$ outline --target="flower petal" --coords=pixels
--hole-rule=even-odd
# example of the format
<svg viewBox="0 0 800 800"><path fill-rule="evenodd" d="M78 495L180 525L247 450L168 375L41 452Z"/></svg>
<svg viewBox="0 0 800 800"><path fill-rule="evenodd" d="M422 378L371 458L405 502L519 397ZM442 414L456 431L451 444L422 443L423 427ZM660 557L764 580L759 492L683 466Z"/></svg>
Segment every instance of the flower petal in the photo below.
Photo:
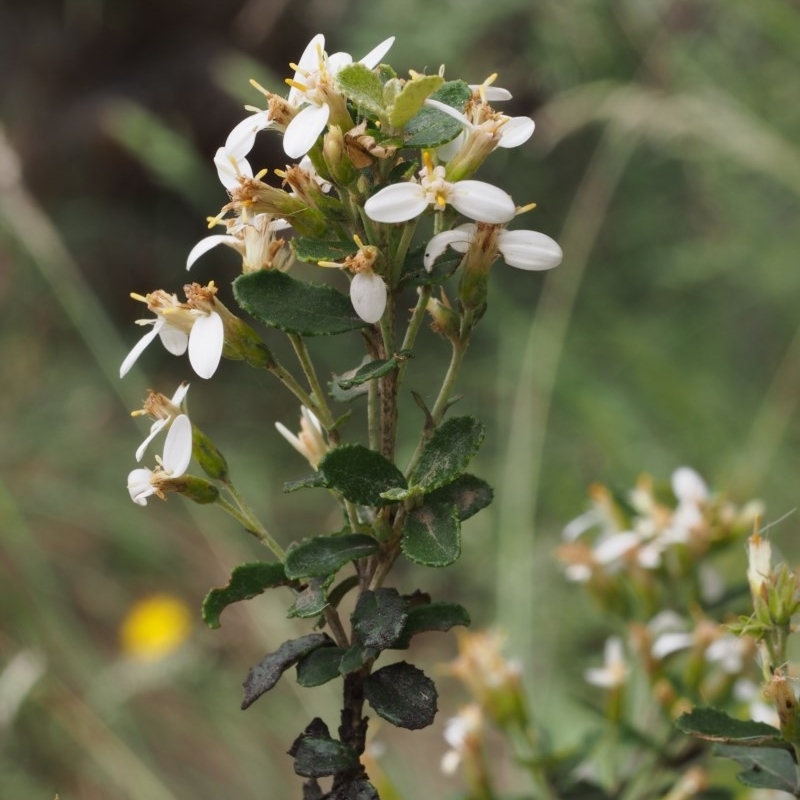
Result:
<svg viewBox="0 0 800 800"><path fill-rule="evenodd" d="M183 475L188 467L192 454L192 425L187 415L182 414L176 417L169 429L165 442L162 463L164 469L170 476L175 478Z"/></svg>
<svg viewBox="0 0 800 800"><path fill-rule="evenodd" d="M255 141L256 134L260 131L270 127L272 123L268 111L259 111L244 119L233 128L226 139L224 150L238 160L243 159L251 151Z"/></svg>
<svg viewBox="0 0 800 800"><path fill-rule="evenodd" d="M188 382L185 381L180 384L178 388L173 395L171 399L171 404L178 406L182 403L188 392L190 385Z"/></svg>
<svg viewBox="0 0 800 800"><path fill-rule="evenodd" d="M457 228L439 233L430 240L425 250L423 262L426 270L430 272L436 259L450 246L458 252L463 253L467 251L476 227L472 222Z"/></svg>
<svg viewBox="0 0 800 800"><path fill-rule="evenodd" d="M484 84L482 85L469 85L469 87L474 93L482 89L485 98L487 102L500 101L505 101L512 98L512 94L506 89Z"/></svg>
<svg viewBox="0 0 800 800"><path fill-rule="evenodd" d="M153 321L153 328L149 331L139 340L126 357L122 363L120 369L120 378L124 377L151 341L153 341L165 324L164 320L160 318Z"/></svg>
<svg viewBox="0 0 800 800"><path fill-rule="evenodd" d="M510 195L498 187L481 181L469 180L462 180L453 184L453 189L449 199L450 204L461 213L470 218L479 221L496 224L507 222L515 216L516 208Z"/></svg>
<svg viewBox="0 0 800 800"><path fill-rule="evenodd" d="M160 337L162 344L169 353L178 356L183 355L186 351L189 339L188 335L182 330L165 322L163 327L160 332Z"/></svg>
<svg viewBox="0 0 800 800"><path fill-rule="evenodd" d="M154 422L151 427L150 432L144 441L140 445L135 453L135 457L137 462L141 461L141 459L147 446L167 424L169 421L168 417L163 419L160 419Z"/></svg>
<svg viewBox="0 0 800 800"><path fill-rule="evenodd" d="M199 376L206 379L212 377L218 366L221 358L224 344L224 325L219 314L212 312L198 317L192 327L188 342L189 359L192 367Z"/></svg>
<svg viewBox="0 0 800 800"><path fill-rule="evenodd" d="M375 323L381 319L386 308L387 296L387 288L382 278L374 273L362 272L356 274L350 284L350 295L353 306L360 318L366 322Z"/></svg>
<svg viewBox="0 0 800 800"><path fill-rule="evenodd" d="M214 234L200 240L191 250L187 258L186 267L188 271L198 258L218 245L225 244L241 252L243 248L240 240L235 237L228 234Z"/></svg>
<svg viewBox="0 0 800 800"><path fill-rule="evenodd" d="M383 57L388 51L395 41L395 37L389 37L374 48L370 52L360 59L360 63L364 64L372 69L378 65Z"/></svg>
<svg viewBox="0 0 800 800"><path fill-rule="evenodd" d="M147 498L155 493L155 487L151 484L150 479L153 474L151 470L144 468L138 468L129 473L127 481L127 487L132 501L139 505L143 506L147 505Z"/></svg>
<svg viewBox="0 0 800 800"><path fill-rule="evenodd" d="M223 186L230 191L236 188L240 185L239 176L253 177L252 168L249 163L244 157L240 158L226 150L224 147L220 147L216 152L213 160L216 167L219 179Z"/></svg>
<svg viewBox="0 0 800 800"><path fill-rule="evenodd" d="M299 158L306 154L315 143L327 124L330 114L330 107L326 104L318 105L308 104L292 119L285 131L283 141L285 153L291 158Z"/></svg>
<svg viewBox="0 0 800 800"><path fill-rule="evenodd" d="M424 189L417 183L404 182L385 187L367 200L364 209L368 217L377 222L392 223L404 222L420 215L429 205Z"/></svg>
<svg viewBox="0 0 800 800"><path fill-rule="evenodd" d="M533 135L535 128L535 122L529 117L520 116L511 118L504 124L500 130L501 136L497 146L503 148L509 148L516 147L524 143Z"/></svg>
<svg viewBox="0 0 800 800"><path fill-rule="evenodd" d="M510 266L525 270L546 270L557 266L561 263L563 256L560 246L552 239L544 234L528 230L505 230L500 232L498 239L498 247L506 263Z"/></svg>

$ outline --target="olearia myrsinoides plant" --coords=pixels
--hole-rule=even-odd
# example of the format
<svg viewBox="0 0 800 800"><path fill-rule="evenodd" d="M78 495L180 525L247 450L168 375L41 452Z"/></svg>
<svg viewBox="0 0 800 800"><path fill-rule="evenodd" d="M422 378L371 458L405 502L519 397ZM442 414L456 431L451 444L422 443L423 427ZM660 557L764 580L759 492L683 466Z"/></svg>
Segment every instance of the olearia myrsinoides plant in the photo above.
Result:
<svg viewBox="0 0 800 800"><path fill-rule="evenodd" d="M122 364L122 376L156 338L175 356L187 352L195 374L209 380L224 356L272 373L301 405L301 431L295 436L278 422L278 430L308 462L312 472L286 490L326 490L342 512L340 529L309 537L273 536L233 483L225 457L185 413L186 384L171 398L152 392L142 411L156 420L136 459L161 430L167 436L157 467L132 470L127 487L137 505L172 492L225 509L270 551L272 559L236 567L226 588L211 590L202 606L205 622L216 629L224 607L281 586L290 598L288 613L314 629L278 646L247 674L242 709L250 706L293 666L303 687L342 680L342 711L335 734L321 718L312 720L290 748L296 773L306 778L304 797L324 797L318 778L333 778L325 798L378 797L361 762L368 722L364 704L393 725L415 730L431 724L438 706L433 680L407 661L377 665L383 650L406 650L414 634L470 624L467 611L459 605L386 586L394 562L401 557L424 567L447 567L456 561L461 551L461 524L492 501L491 486L465 470L484 439L484 427L475 417L448 415L462 362L474 329L486 310L488 274L495 259L524 270L548 270L561 262L560 246L541 232L506 227L533 205L519 207L504 190L471 177L494 150L522 145L534 131L534 121L497 112L490 103L510 99L509 92L492 86L494 75L480 86L411 71L406 79L382 62L393 41L389 38L357 62L347 53L326 54L322 35L314 36L293 69L287 97L254 85L268 101L236 126L213 159L229 200L209 223L225 230L202 239L188 254L187 268L211 248L224 244L241 255L243 269L232 285L237 312L222 304L215 283L185 285L185 301L162 289L133 298L146 304L153 318L138 321L150 328ZM414 392L421 426L408 463L396 463L399 396L412 393L410 359L426 318L451 353L434 402L429 406ZM348 354L359 340L365 353L325 388L307 347L308 338L339 335ZM280 133L289 162L271 183L266 169L254 172L247 159L258 134ZM298 362L293 369L281 363L253 326L258 323L289 339ZM340 271L339 286L300 281L288 273L297 261ZM364 436L354 426L349 405L366 404ZM350 591L356 594L349 621L340 615L339 603ZM192 457L206 477L188 472Z"/></svg>

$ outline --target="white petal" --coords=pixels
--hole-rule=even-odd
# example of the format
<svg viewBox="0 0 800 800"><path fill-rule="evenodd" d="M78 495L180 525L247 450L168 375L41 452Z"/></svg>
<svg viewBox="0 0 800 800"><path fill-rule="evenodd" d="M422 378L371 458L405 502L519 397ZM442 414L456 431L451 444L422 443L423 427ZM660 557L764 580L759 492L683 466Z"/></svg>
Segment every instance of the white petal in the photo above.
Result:
<svg viewBox="0 0 800 800"><path fill-rule="evenodd" d="M330 107L326 104L319 105L309 104L300 111L291 121L287 127L283 139L284 151L291 158L299 158L306 154L316 142L319 136L323 131L330 115Z"/></svg>
<svg viewBox="0 0 800 800"><path fill-rule="evenodd" d="M449 201L452 206L461 213L470 218L479 221L496 224L506 222L515 216L516 208L510 195L501 189L485 182L470 180L464 180L453 184L453 189Z"/></svg>
<svg viewBox="0 0 800 800"><path fill-rule="evenodd" d="M127 486L131 499L137 504L143 506L147 505L147 497L155 493L155 487L149 482L153 474L151 470L143 468L138 468L129 473L127 481Z"/></svg>
<svg viewBox="0 0 800 800"><path fill-rule="evenodd" d="M535 127L534 121L528 117L513 117L500 128L501 137L497 147L506 148L516 147L527 141L533 134Z"/></svg>
<svg viewBox="0 0 800 800"><path fill-rule="evenodd" d="M545 270L550 269L560 264L563 256L560 246L551 238L541 233L527 230L500 231L498 239L498 247L506 263L510 266L526 270Z"/></svg>
<svg viewBox="0 0 800 800"><path fill-rule="evenodd" d="M484 95L487 102L500 101L505 101L512 98L512 94L506 89L489 85L483 85ZM469 85L469 88L474 92L480 90L482 85Z"/></svg>
<svg viewBox="0 0 800 800"><path fill-rule="evenodd" d="M693 634L689 633L666 633L657 638L651 648L651 656L657 660L660 660L677 651L690 648L694 644Z"/></svg>
<svg viewBox="0 0 800 800"><path fill-rule="evenodd" d="M319 67L319 59L318 52L323 51L324 53L325 39L324 34L316 34L310 41L304 50L297 64L298 70L295 74L294 79L299 82L302 82L304 78L303 72L308 72Z"/></svg>
<svg viewBox="0 0 800 800"><path fill-rule="evenodd" d="M228 153L238 160L244 158L252 150L257 132L268 128L272 124L267 111L259 111L244 119L233 128L226 140L224 148Z"/></svg>
<svg viewBox="0 0 800 800"><path fill-rule="evenodd" d="M596 545L593 552L594 557L597 562L604 565L611 564L637 546L642 542L639 535L632 531L614 533L613 535Z"/></svg>
<svg viewBox="0 0 800 800"><path fill-rule="evenodd" d="M192 454L192 425L187 415L181 414L175 418L170 428L165 441L162 464L166 472L172 477L180 477L187 470Z"/></svg>
<svg viewBox="0 0 800 800"><path fill-rule="evenodd" d="M242 175L253 178L252 168L249 163L245 158L238 158L234 155L229 153L223 146L216 151L214 158L214 163L217 168L218 177L223 186L230 191L240 186L239 175Z"/></svg>
<svg viewBox="0 0 800 800"><path fill-rule="evenodd" d="M355 275L350 285L350 296L354 308L361 319L369 323L377 323L381 318L386 308L387 296L387 289L386 285L380 276L370 273L362 272Z"/></svg>
<svg viewBox="0 0 800 800"><path fill-rule="evenodd" d="M178 406L182 403L188 392L190 385L189 383L184 381L180 384L178 388L175 392L171 399L171 404Z"/></svg>
<svg viewBox="0 0 800 800"><path fill-rule="evenodd" d="M470 223L452 230L442 232L434 236L429 242L425 250L423 262L426 270L430 272L436 259L450 246L457 251L463 253L467 251L475 229L475 224Z"/></svg>
<svg viewBox="0 0 800 800"><path fill-rule="evenodd" d="M404 182L385 187L367 200L364 209L368 217L377 222L396 223L407 221L420 215L429 205L424 189L420 185L415 183Z"/></svg>
<svg viewBox="0 0 800 800"><path fill-rule="evenodd" d="M473 127L466 116L461 112L449 105L431 98L427 98L424 102L424 105L434 108L444 113L453 118L466 127L469 128Z"/></svg>
<svg viewBox="0 0 800 800"><path fill-rule="evenodd" d="M156 421L152 424L150 432L144 441L140 445L136 452L135 457L137 462L141 461L141 459L147 446L167 424L170 420L165 418Z"/></svg>
<svg viewBox="0 0 800 800"><path fill-rule="evenodd" d="M353 62L352 56L345 52L337 52L327 57L327 68L330 74L334 75L346 66L350 66Z"/></svg>
<svg viewBox="0 0 800 800"><path fill-rule="evenodd" d="M153 321L153 328L144 335L136 344L125 358L120 368L120 377L124 377L151 341L153 341L165 324L164 320L160 318Z"/></svg>
<svg viewBox="0 0 800 800"><path fill-rule="evenodd" d="M673 474L671 480L673 492L676 497L679 501L685 501L701 503L707 500L709 495L708 487L703 479L696 471L689 467L684 466L677 469Z"/></svg>
<svg viewBox="0 0 800 800"><path fill-rule="evenodd" d="M395 41L395 37L389 37L370 51L370 52L360 59L360 63L364 64L370 68L376 67L381 61L381 60L391 47Z"/></svg>
<svg viewBox="0 0 800 800"><path fill-rule="evenodd" d="M199 316L192 327L188 343L189 359L192 367L199 376L206 379L212 377L218 366L221 358L224 342L224 325L220 316L215 312Z"/></svg>
<svg viewBox="0 0 800 800"><path fill-rule="evenodd" d="M439 160L445 163L449 162L455 156L465 143L467 136L466 131L462 131L452 140L436 148L436 155Z"/></svg>
<svg viewBox="0 0 800 800"><path fill-rule="evenodd" d="M185 353L188 345L189 337L184 331L167 323L165 323L160 332L160 338L163 345L167 351L174 355L180 356Z"/></svg>
<svg viewBox="0 0 800 800"><path fill-rule="evenodd" d="M190 269L197 259L204 254L218 245L225 244L241 252L243 248L240 240L236 237L226 234L214 234L200 240L192 249L187 257L186 268Z"/></svg>

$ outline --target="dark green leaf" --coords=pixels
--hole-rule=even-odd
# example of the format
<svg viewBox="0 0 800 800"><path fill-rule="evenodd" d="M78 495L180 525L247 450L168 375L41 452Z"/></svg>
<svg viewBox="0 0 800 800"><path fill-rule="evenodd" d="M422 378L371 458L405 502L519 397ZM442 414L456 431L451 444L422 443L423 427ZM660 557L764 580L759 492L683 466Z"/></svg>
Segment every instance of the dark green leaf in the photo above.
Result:
<svg viewBox="0 0 800 800"><path fill-rule="evenodd" d="M330 795L329 800L380 800L376 790L368 780L364 779L358 779L356 780L347 782L339 787Z"/></svg>
<svg viewBox="0 0 800 800"><path fill-rule="evenodd" d="M333 739L320 737L305 737L298 743L295 754L294 769L297 775L314 778L328 776L356 769L359 765L359 758L355 751L347 745Z"/></svg>
<svg viewBox="0 0 800 800"><path fill-rule="evenodd" d="M390 92L392 106L389 110L389 122L393 128L401 128L408 122L422 109L424 101L435 91L441 87L444 81L440 75L422 75L418 74L404 84L398 93ZM384 94L384 101L390 99Z"/></svg>
<svg viewBox="0 0 800 800"><path fill-rule="evenodd" d="M408 618L408 601L392 588L380 588L373 591L366 591L361 594L351 617L353 629L357 634L361 643L365 646L381 650L388 648L397 640Z"/></svg>
<svg viewBox="0 0 800 800"><path fill-rule="evenodd" d="M379 546L376 540L364 534L346 534L333 536L321 536L293 544L287 552L285 563L286 575L292 578L332 575L347 563L370 555L376 552Z"/></svg>
<svg viewBox="0 0 800 800"><path fill-rule="evenodd" d="M426 504L409 512L404 524L402 551L411 560L426 566L439 567L448 566L457 560L461 551L460 523L454 506L442 504Z"/></svg>
<svg viewBox="0 0 800 800"><path fill-rule="evenodd" d="M719 710L711 708L697 708L677 718L676 725L682 732L712 741L726 743L738 743L751 746L786 746L779 729L762 722L736 719Z"/></svg>
<svg viewBox="0 0 800 800"><path fill-rule="evenodd" d="M426 496L426 502L436 504L443 504L454 505L459 520L463 522L491 503L493 498L493 489L488 483L473 475L464 473L450 483L432 492Z"/></svg>
<svg viewBox="0 0 800 800"><path fill-rule="evenodd" d="M334 678L340 677L339 666L345 652L343 648L331 646L329 647L321 647L311 652L299 660L296 668L298 684L305 687L321 686Z"/></svg>
<svg viewBox="0 0 800 800"><path fill-rule="evenodd" d="M250 599L262 593L266 589L289 584L282 564L276 563L253 562L236 567L232 573L228 585L223 588L212 589L207 595L202 606L202 618L209 628L215 629L220 627L219 617L222 611L229 605L235 602Z"/></svg>
<svg viewBox="0 0 800 800"><path fill-rule="evenodd" d="M737 775L739 781L748 786L760 788L777 789L795 795L798 789L797 766L789 751L780 749L734 745L716 745L713 752L717 755L734 760L747 769Z"/></svg>
<svg viewBox="0 0 800 800"><path fill-rule="evenodd" d="M360 445L344 445L329 452L319 464L319 471L324 477L328 486L340 492L347 500L361 505L374 506L386 505L387 501L380 497L380 493L396 487L406 488L407 484L403 475L397 467L377 452Z"/></svg>
<svg viewBox="0 0 800 800"><path fill-rule="evenodd" d="M286 615L290 618L308 618L317 616L322 613L329 603L326 590L332 581L332 575L310 578L307 587L297 594L294 604L289 609Z"/></svg>
<svg viewBox="0 0 800 800"><path fill-rule="evenodd" d="M378 651L373 648L367 647L357 643L346 651L341 660L339 667L340 674L344 675L359 669L363 666L377 657Z"/></svg>
<svg viewBox="0 0 800 800"><path fill-rule="evenodd" d="M383 83L374 71L359 61L343 68L336 73L335 80L341 93L357 106L361 110L366 112L371 117L384 117L385 113L383 101Z"/></svg>
<svg viewBox="0 0 800 800"><path fill-rule="evenodd" d="M263 270L240 276L234 282L234 295L240 307L265 324L287 332L303 336L318 336L338 334L358 329L367 325L356 314L348 297L329 286L312 284L296 280L277 270Z"/></svg>
<svg viewBox="0 0 800 800"><path fill-rule="evenodd" d="M418 486L429 492L451 482L462 473L471 459L478 450L485 436L485 426L472 416L462 416L448 419L435 430L426 444L422 454L410 477L410 484Z"/></svg>
<svg viewBox="0 0 800 800"><path fill-rule="evenodd" d="M396 649L405 649L409 647L411 638L415 635L423 632L436 630L445 632L454 626L469 626L471 622L468 612L459 604L440 602L414 607L409 611L407 619L399 639L391 646Z"/></svg>
<svg viewBox="0 0 800 800"><path fill-rule="evenodd" d="M455 272L462 260L463 255L447 249L434 263L430 273L424 268L424 256L425 248L423 247L415 250L408 255L405 261L401 283L405 286L441 285Z"/></svg>
<svg viewBox="0 0 800 800"><path fill-rule="evenodd" d="M251 668L243 684L244 688L244 698L241 706L242 710L247 708L263 694L273 688L283 673L287 669L308 653L316 649L331 644L331 639L324 633L308 634L308 635L285 642L273 653L268 655L258 664Z"/></svg>
<svg viewBox="0 0 800 800"><path fill-rule="evenodd" d="M346 378L342 377L337 378L336 381L341 389L347 390L357 386L387 375L396 368L398 364L412 356L411 351L403 351L389 359L372 361L358 368L353 375Z"/></svg>
<svg viewBox="0 0 800 800"><path fill-rule="evenodd" d="M420 729L432 724L437 710L437 693L434 683L420 670L405 662L399 662L382 668L371 674L364 680L364 689L365 697L378 715L394 725L412 730Z"/></svg>
<svg viewBox="0 0 800 800"><path fill-rule="evenodd" d="M329 600L330 604L333 608L337 608L344 596L355 587L358 586L359 580L357 575L350 575L342 580L329 594Z"/></svg>
<svg viewBox="0 0 800 800"><path fill-rule="evenodd" d="M325 241L298 237L291 240L291 247L298 261L316 264L321 261L338 262L355 253L358 249L353 241Z"/></svg>
<svg viewBox="0 0 800 800"><path fill-rule="evenodd" d="M405 127L405 143L406 147L429 148L437 147L453 139L463 130L463 126L456 120L439 110L429 107L423 107L408 123ZM461 111L472 93L468 86L460 81L452 81L446 83L430 96L435 99Z"/></svg>

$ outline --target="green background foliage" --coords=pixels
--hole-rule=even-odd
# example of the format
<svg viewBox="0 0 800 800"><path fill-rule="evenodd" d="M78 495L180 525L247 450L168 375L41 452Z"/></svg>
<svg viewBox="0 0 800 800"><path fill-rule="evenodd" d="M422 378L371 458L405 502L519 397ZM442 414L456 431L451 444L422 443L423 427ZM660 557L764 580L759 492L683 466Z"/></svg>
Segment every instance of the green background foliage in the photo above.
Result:
<svg viewBox="0 0 800 800"><path fill-rule="evenodd" d="M457 410L486 422L488 438L469 469L495 486L495 504L464 526L461 561L447 572L411 566L399 569L395 581L464 604L477 627L497 623L510 632L509 652L523 660L535 707L559 740L574 740L584 723L573 698L588 658L597 660L605 633L574 589L561 579L550 555L564 523L585 508L585 487L595 480L626 488L642 470L662 478L687 463L739 502L758 494L774 519L796 506L800 340L797 318L800 107L795 100L800 46L800 8L783 0L495 0L491 3L409 0L178 2L35 1L0 5L0 131L22 163L0 159L0 670L22 651L39 655L47 667L16 715L0 714L0 797L164 800L296 796L298 783L284 754L297 720L336 709L331 686L298 690L291 674L245 715L239 711L242 678L263 655L297 634L301 620L286 620L279 591L230 607L218 632L201 625L199 608L209 588L225 586L234 566L265 555L225 517L174 498L141 510L129 501L124 483L145 425L128 419L150 386L171 394L189 365L152 347L123 383L116 378L119 364L140 333L128 293L181 288L186 255L224 199L210 160L247 103L259 103L249 77L276 91L313 33L325 32L329 51L346 50L358 58L389 34L398 36L388 60L400 71L410 68L478 82L494 71L514 95L507 113L532 115L538 128L529 145L493 156L478 177L508 188L517 203L538 202L525 224L557 238L566 253L561 268L543 277L497 266L492 274L488 312L476 335ZM294 428L298 410L268 377L228 361L209 384L193 378L192 417L225 453L236 481L284 544L336 529L323 491L283 495L282 484L308 471L271 427L275 418ZM196 609L197 627L182 655L138 670L120 658L116 629L131 603L150 592L169 589ZM456 784L438 774L442 721L465 698L442 678L436 725L416 734L379 727L375 737L392 745L382 764L406 796L446 796ZM446 352L433 335L420 338L408 386L427 400ZM234 253L215 251L192 269L195 280L216 279L226 300L239 263ZM413 640L413 663L429 667L453 655L452 638L420 636ZM343 337L313 343L313 352L337 375L356 366ZM252 163L272 167L286 163L277 138L262 133ZM790 520L775 531L780 547L793 554ZM409 396L403 420L415 431L421 416ZM320 271L303 264L297 274L317 279Z"/></svg>

